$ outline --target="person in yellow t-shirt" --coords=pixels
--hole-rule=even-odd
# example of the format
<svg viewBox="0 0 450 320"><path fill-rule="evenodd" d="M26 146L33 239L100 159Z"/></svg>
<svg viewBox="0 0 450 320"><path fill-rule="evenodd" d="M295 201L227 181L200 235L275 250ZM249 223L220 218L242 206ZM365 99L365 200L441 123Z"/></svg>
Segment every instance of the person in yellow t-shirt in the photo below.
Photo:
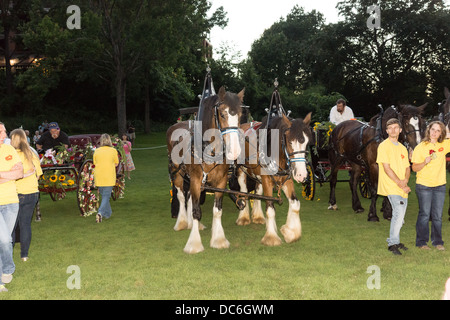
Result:
<svg viewBox="0 0 450 320"><path fill-rule="evenodd" d="M443 208L446 195L446 155L450 150L450 140L444 124L439 121L433 121L428 125L425 133L425 137L419 145L414 150L412 158L412 168L416 173L416 192L419 204L419 212L416 224L416 246L421 249L429 250L427 243L429 240L429 221L431 216L431 237L432 245L439 250L445 250L442 238L442 220Z"/></svg>
<svg viewBox="0 0 450 320"><path fill-rule="evenodd" d="M15 265L13 261L12 233L16 222L19 208L19 200L17 194L15 180L23 177L23 165L14 147L3 143L7 137L5 125L0 122L0 272L1 276L0 281L0 292L9 291L5 288L4 284L12 281L12 275L15 270Z"/></svg>
<svg viewBox="0 0 450 320"><path fill-rule="evenodd" d="M93 164L95 165L94 174L94 181L99 190L102 199L96 218L96 223L102 222L102 218L110 218L112 211L109 201L111 196L112 190L116 183L116 167L119 163L117 150L113 148L110 136L107 134L102 134L99 140L99 146L95 151L93 157Z"/></svg>
<svg viewBox="0 0 450 320"><path fill-rule="evenodd" d="M16 181L16 187L19 199L19 209L16 227L12 236L14 246L15 240L15 232L17 228L20 230L20 239L21 257L22 261L27 261L29 249L31 242L32 233L31 228L31 223L34 210L39 199L38 178L43 174L40 164L39 157L31 148L29 144L24 130L20 129L15 129L10 134L11 144L16 150L23 164L24 177Z"/></svg>
<svg viewBox="0 0 450 320"><path fill-rule="evenodd" d="M388 120L386 124L386 130L388 134L388 138L383 141L379 146L377 152L377 162L379 166L378 195L387 196L392 207L392 215L389 236L387 240L388 244L388 250L392 252L396 255L402 255L399 249L408 250L400 241L400 231L403 224L408 202L408 194L411 190L407 184L410 176L410 166L408 158L408 150L397 140L402 130L400 123L398 119L393 118Z"/></svg>

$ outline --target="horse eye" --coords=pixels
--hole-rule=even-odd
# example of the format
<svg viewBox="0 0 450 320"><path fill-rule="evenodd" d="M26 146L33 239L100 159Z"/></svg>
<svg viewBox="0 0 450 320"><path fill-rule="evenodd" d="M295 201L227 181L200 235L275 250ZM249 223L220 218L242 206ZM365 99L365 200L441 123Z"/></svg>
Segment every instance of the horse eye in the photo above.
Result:
<svg viewBox="0 0 450 320"><path fill-rule="evenodd" d="M220 113L220 117L224 119L225 119L225 115L222 113Z"/></svg>

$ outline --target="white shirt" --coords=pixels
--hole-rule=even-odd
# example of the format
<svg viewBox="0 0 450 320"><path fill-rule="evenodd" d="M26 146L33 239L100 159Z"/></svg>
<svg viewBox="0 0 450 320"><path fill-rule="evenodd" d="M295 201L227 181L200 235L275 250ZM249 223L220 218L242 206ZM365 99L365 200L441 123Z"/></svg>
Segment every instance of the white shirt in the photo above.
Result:
<svg viewBox="0 0 450 320"><path fill-rule="evenodd" d="M355 117L354 116L352 109L348 106L345 106L344 111L341 115L341 113L337 111L337 106L335 105L330 111L330 122L336 125L337 125L342 122L348 120L350 120Z"/></svg>

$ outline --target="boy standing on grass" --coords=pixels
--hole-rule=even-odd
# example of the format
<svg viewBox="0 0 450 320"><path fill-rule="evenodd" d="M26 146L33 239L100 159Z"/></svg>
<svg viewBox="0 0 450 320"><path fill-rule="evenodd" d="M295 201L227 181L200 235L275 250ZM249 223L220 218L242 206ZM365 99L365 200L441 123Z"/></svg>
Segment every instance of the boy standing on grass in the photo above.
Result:
<svg viewBox="0 0 450 320"><path fill-rule="evenodd" d="M398 137L402 130L398 119L393 118L388 120L386 124L386 130L388 134L388 138L381 143L378 148L376 161L379 166L378 195L387 196L392 206L392 214L389 237L387 240L388 244L388 249L395 255L402 255L399 249L408 250L400 241L400 231L403 224L407 206L408 198L408 194L411 190L407 185L410 175L410 165L408 157L408 151L402 144L398 142Z"/></svg>

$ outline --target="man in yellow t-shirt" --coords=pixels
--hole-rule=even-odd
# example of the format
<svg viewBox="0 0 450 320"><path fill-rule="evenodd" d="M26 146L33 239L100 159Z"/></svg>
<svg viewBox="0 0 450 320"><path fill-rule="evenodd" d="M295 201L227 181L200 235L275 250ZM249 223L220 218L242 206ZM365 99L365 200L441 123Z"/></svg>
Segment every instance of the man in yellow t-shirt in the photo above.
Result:
<svg viewBox="0 0 450 320"><path fill-rule="evenodd" d="M394 118L387 121L386 126L386 130L388 134L388 138L379 145L377 152L377 162L379 166L378 195L387 196L392 206L392 214L389 238L387 239L388 245L388 250L393 252L396 255L402 255L399 249L408 250L400 241L400 231L403 224L404 218L406 211L408 199L408 194L411 190L407 185L410 175L410 164L408 158L408 150L397 140L402 130L399 120Z"/></svg>
<svg viewBox="0 0 450 320"><path fill-rule="evenodd" d="M0 283L0 292L7 290L3 284L11 282L13 274L15 270L15 265L13 261L13 251L11 234L15 225L19 208L19 201L16 189L15 180L23 177L23 165L14 147L3 143L7 137L6 129L3 123L0 122L0 272L1 276Z"/></svg>

